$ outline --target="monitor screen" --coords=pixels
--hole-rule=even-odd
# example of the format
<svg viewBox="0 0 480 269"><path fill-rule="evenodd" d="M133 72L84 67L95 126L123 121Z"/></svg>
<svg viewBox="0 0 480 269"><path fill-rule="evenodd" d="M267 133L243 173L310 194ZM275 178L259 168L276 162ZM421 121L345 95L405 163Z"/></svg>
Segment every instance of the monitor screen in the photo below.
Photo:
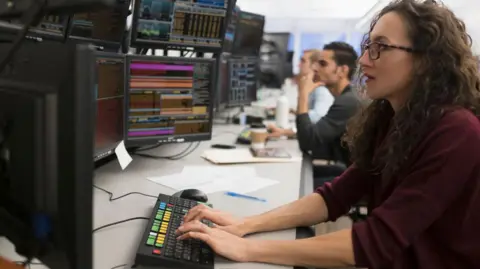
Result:
<svg viewBox="0 0 480 269"><path fill-rule="evenodd" d="M214 82L215 78L214 74L215 60L199 58L176 58L135 55L137 56L128 56L128 69L129 75L127 83L129 86L127 102L127 119L126 123L127 145L134 146L160 143L202 141L211 139L212 118Z"/></svg>
<svg viewBox="0 0 480 269"><path fill-rule="evenodd" d="M220 50L223 42L225 30L225 24L228 12L229 0L193 0L189 1L171 0L136 0L135 4L133 21L131 43L135 47L178 48L187 47L204 48L210 50Z"/></svg>
<svg viewBox="0 0 480 269"><path fill-rule="evenodd" d="M37 38L44 38L54 40L62 40L65 38L68 26L69 20L69 16L59 15L46 15L39 23L39 24L29 29L29 36ZM5 31L15 33L24 26L20 19L11 19L13 20L0 21L0 31Z"/></svg>
<svg viewBox="0 0 480 269"><path fill-rule="evenodd" d="M120 47L121 42L126 29L126 20L129 10L130 0L116 0L117 3L114 7L85 13L79 13L74 15L71 23L70 38L77 40L84 40L87 42L91 42L96 45L116 48Z"/></svg>
<svg viewBox="0 0 480 269"><path fill-rule="evenodd" d="M232 51L233 43L234 41L236 28L238 17L240 10L238 6L235 6L229 19L226 29L225 33L225 37L223 45L223 51L229 53Z"/></svg>
<svg viewBox="0 0 480 269"><path fill-rule="evenodd" d="M238 15L238 20L237 22L235 36L231 53L238 56L258 56L259 54L263 39L264 26L265 22L265 18L263 15L240 11Z"/></svg>
<svg viewBox="0 0 480 269"><path fill-rule="evenodd" d="M125 102L124 98L125 92L125 57L120 55L104 53L98 53L96 61L97 70L96 75L96 85L95 89L96 103L96 120L95 139L94 162L112 154L115 148L124 138L124 112Z"/></svg>
<svg viewBox="0 0 480 269"><path fill-rule="evenodd" d="M227 105L228 107L235 106L248 105L252 102L257 101L257 89L259 65L259 61L258 58L241 58L237 59L228 59L228 73L229 79L227 80L227 84L229 81L229 87Z"/></svg>

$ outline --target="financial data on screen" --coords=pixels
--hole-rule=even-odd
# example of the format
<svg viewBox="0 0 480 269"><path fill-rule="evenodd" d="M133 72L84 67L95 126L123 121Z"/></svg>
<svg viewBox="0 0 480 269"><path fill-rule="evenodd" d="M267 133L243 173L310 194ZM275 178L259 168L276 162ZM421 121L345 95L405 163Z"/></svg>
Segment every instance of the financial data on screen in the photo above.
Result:
<svg viewBox="0 0 480 269"><path fill-rule="evenodd" d="M171 0L137 0L134 21L135 28L132 40L134 44L139 43L148 44L152 46L157 45L170 45L217 48L221 48L222 42L224 38L224 30L227 14L228 0L193 0L189 1Z"/></svg>
<svg viewBox="0 0 480 269"><path fill-rule="evenodd" d="M211 102L212 80L214 61L205 59L192 59L153 57L142 59L135 57L130 60L129 67L128 120L128 128L127 132L129 141L154 140L158 142L176 142L204 140L211 135Z"/></svg>

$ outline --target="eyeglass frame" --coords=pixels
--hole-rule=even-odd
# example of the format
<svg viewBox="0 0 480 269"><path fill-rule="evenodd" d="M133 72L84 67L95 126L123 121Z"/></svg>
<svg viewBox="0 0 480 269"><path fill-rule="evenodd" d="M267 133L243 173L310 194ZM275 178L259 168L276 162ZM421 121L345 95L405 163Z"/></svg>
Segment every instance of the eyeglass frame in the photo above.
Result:
<svg viewBox="0 0 480 269"><path fill-rule="evenodd" d="M368 49L368 55L370 60L375 61L373 60L377 60L380 58L381 50L379 49L378 52L377 57L372 57L372 53L370 51L371 45L374 44L379 45L379 48L388 48L397 49L405 51L409 53L413 53L417 51L415 49L410 47L397 45L393 45L375 41L376 42L371 42L362 46L363 47L363 51L362 56Z"/></svg>

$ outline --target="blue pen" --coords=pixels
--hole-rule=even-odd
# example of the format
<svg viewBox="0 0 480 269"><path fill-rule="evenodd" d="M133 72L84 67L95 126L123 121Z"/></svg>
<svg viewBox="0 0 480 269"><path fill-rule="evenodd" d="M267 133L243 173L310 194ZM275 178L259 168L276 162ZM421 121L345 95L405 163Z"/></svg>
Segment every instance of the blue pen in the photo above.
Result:
<svg viewBox="0 0 480 269"><path fill-rule="evenodd" d="M225 194L229 196L243 198L253 200L264 202L267 202L266 199L258 198L259 197L250 196L233 192L226 192Z"/></svg>

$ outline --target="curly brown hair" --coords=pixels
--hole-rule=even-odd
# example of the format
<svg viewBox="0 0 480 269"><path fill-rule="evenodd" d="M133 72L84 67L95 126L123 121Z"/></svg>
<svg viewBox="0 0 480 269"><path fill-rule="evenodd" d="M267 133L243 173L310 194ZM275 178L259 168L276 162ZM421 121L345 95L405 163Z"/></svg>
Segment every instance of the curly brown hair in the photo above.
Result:
<svg viewBox="0 0 480 269"><path fill-rule="evenodd" d="M442 116L448 107L465 107L477 115L480 107L480 83L477 61L471 50L471 37L467 34L464 22L457 18L451 10L434 1L397 0L392 2L383 9L370 24L370 32L366 34L362 43L362 48L369 43L369 35L379 18L390 12L396 12L405 20L409 36L415 49L414 58L415 73L411 85L413 92L403 107L395 112L387 100L373 100L355 116L351 120L348 125L344 140L349 147L352 160L358 167L367 171L382 173L383 178L389 179L401 172L409 158L412 151L428 133L431 128ZM379 140L385 137L380 151L375 153ZM363 81L363 75L359 71L357 81Z"/></svg>

